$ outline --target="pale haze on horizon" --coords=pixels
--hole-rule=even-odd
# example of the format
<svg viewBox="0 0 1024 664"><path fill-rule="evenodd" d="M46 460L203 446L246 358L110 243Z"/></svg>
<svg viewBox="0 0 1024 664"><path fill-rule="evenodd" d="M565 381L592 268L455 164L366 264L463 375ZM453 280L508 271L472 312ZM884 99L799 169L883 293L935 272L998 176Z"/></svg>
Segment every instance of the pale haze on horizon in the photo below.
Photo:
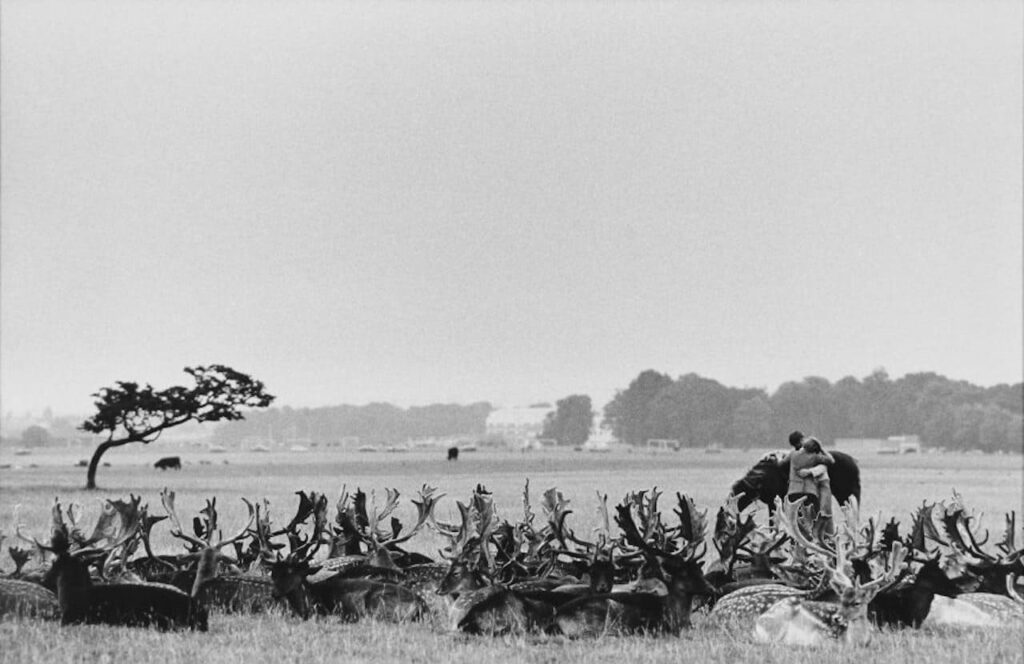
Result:
<svg viewBox="0 0 1024 664"><path fill-rule="evenodd" d="M3 0L0 27L0 409L87 413L93 392L120 379L165 386L187 382L183 366L223 363L263 380L280 405L313 406L386 401L402 405L483 401L510 406L589 393L598 407L646 368L676 376L694 372L732 386L775 387L788 380L932 371L985 386L1022 379L1022 101L1024 16L1020 2L883 3L592 3L36 2Z"/></svg>

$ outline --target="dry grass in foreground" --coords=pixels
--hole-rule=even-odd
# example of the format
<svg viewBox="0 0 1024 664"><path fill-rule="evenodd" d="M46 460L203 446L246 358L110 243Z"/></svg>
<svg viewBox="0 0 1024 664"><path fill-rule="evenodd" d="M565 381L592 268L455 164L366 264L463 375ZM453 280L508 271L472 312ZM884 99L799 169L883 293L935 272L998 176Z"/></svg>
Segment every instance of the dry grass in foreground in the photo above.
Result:
<svg viewBox="0 0 1024 664"><path fill-rule="evenodd" d="M561 664L594 664L598 662L703 662L778 664L847 664L923 662L930 664L953 662L989 663L1022 661L1023 629L985 630L908 630L879 634L868 648L853 648L837 643L817 649L755 643L749 634L732 632L708 623L704 616L696 616L694 629L678 637L615 637L576 641L558 637L534 636L510 638L473 637L443 632L440 625L396 625L369 621L348 625L329 618L304 622L283 614L254 617L213 615L210 633L162 633L141 629L88 626L61 627L53 623L15 620L0 622L0 662L151 662L158 663L359 662L557 662Z"/></svg>

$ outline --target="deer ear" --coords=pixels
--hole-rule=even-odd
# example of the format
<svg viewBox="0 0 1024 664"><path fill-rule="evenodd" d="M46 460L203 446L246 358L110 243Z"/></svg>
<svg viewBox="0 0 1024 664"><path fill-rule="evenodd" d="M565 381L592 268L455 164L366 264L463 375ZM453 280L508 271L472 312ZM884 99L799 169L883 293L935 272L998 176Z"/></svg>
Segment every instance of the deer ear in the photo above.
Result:
<svg viewBox="0 0 1024 664"><path fill-rule="evenodd" d="M308 567L303 571L303 575L308 576L313 575L317 573L322 569L321 565L314 566Z"/></svg>

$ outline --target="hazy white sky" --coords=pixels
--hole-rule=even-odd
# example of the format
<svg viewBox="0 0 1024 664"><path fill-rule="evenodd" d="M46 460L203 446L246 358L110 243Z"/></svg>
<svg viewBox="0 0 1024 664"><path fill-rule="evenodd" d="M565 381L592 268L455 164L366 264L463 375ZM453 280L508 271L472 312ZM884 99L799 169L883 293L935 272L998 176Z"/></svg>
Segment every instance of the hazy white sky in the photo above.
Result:
<svg viewBox="0 0 1024 664"><path fill-rule="evenodd" d="M826 3L802 2L619 3L47 2L2 0L0 240L0 397L3 410L88 411L95 390L122 378L164 386L185 381L185 365L223 362L262 379L283 405L307 406L387 400L403 405L484 400L509 405L587 393L600 405L642 370L701 374L735 386L768 387L809 375L862 377L882 365L894 376L928 369L984 385L1022 380L1022 3Z"/></svg>

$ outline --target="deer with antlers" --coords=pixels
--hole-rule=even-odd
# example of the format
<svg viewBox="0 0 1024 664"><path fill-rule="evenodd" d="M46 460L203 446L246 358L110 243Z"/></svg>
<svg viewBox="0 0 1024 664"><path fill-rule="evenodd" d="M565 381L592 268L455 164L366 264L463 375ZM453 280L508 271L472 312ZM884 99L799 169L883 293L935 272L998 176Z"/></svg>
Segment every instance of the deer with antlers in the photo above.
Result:
<svg viewBox="0 0 1024 664"><path fill-rule="evenodd" d="M710 595L716 593L703 576L702 559L705 553L706 515L697 511L689 496L677 494L676 514L680 525L673 528L664 527L657 507L658 493L655 489L649 494L641 492L628 495L625 501L616 507L616 522L623 532L624 548L644 556L647 581L639 590L592 595L568 603L557 610L556 623L563 632L572 636L594 635L609 632L647 632L676 634L689 626L694 595Z"/></svg>
<svg viewBox="0 0 1024 664"><path fill-rule="evenodd" d="M827 566L832 565L852 575L852 560L869 555L873 549L865 544L859 526L859 513L855 498L843 507L838 520L840 535L825 542L806 528L800 503L778 498L771 517L770 528L772 535L766 535L764 540L775 542L768 546L783 559L770 561L772 573L780 580L740 588L722 597L710 613L715 619L736 627L747 628L764 612L781 600L790 598L802 601L833 601L839 599L832 587Z"/></svg>
<svg viewBox="0 0 1024 664"><path fill-rule="evenodd" d="M551 605L531 594L530 589L520 589L514 584L503 583L496 578L496 554L498 547L495 536L502 524L497 523L492 496L482 485L478 485L468 503L457 502L461 521L459 527L438 523L439 532L449 539L449 546L442 553L450 562L448 571L440 583L436 594L452 598L448 616L450 629L469 633L498 634L520 634L530 631L542 631L549 627L553 613Z"/></svg>
<svg viewBox="0 0 1024 664"><path fill-rule="evenodd" d="M939 517L944 535L939 535L934 527L929 534L940 544L948 548L950 556L970 575L978 580L975 592L999 594L1005 594L1005 580L1008 575L1024 573L1024 548L1018 547L1016 542L1017 528L1015 510L1006 514L1003 538L996 544L994 550L984 548L990 539L987 529L982 535L976 528L982 516L968 510L961 495L955 493L950 505L943 504Z"/></svg>
<svg viewBox="0 0 1024 664"><path fill-rule="evenodd" d="M962 496L954 492L953 500L948 505L943 503L939 519L944 535L939 535L934 527L929 533L930 537L948 549L951 566L963 570L965 574L973 579L975 591L963 593L954 598L937 597L924 624L987 627L1017 626L1024 618L1024 606L1014 600L1009 590L1014 587L1012 580L1024 570L1024 549L1018 548L1016 542L1016 514L1012 511L1005 515L1005 527L1002 539L996 543L995 551L984 548L989 540L988 530L983 534L977 531L981 516L966 509Z"/></svg>
<svg viewBox="0 0 1024 664"><path fill-rule="evenodd" d="M296 534L296 528L302 520L303 507L287 529L292 550L284 557L268 545L264 552L264 560L269 564L276 595L285 598L295 613L306 620L313 615L338 615L348 622L367 617L396 622L419 620L429 615L429 607L419 594L399 583L363 578L349 578L336 574L311 582L310 577L320 572L321 566L310 563L323 542L326 525L326 497L314 494L311 500L314 529L311 535L304 539ZM394 510L391 493L383 511L374 511L367 525L376 529L378 521ZM383 546L388 539L373 539ZM397 491L393 498L397 503Z"/></svg>
<svg viewBox="0 0 1024 664"><path fill-rule="evenodd" d="M817 541L805 533L796 505L790 504L778 511L780 527L792 538L794 544L813 555L819 556L828 576L830 587L837 597L835 602L815 601L793 596L780 599L757 618L754 630L755 638L759 641L811 646L839 638L849 644L865 645L870 641L874 628L868 617L868 605L879 592L893 583L905 569L906 550L900 541L894 543L880 570L869 563L879 555L874 542L875 529L872 521L867 529L860 529L859 508L856 499L851 499L837 515L836 532L831 541ZM854 569L860 571L859 576L853 573Z"/></svg>
<svg viewBox="0 0 1024 664"><path fill-rule="evenodd" d="M402 545L434 523L433 513L437 502L444 496L425 483L419 490L418 499L412 501L417 511L417 520L409 531L394 514L399 504L400 493L393 489L385 489L385 504L377 510L375 497L371 496L371 509L367 510L367 495L359 488L351 495L344 487L337 503L334 523L327 524L323 535L328 548L328 557L319 563L321 570L317 576L321 579L331 576L342 576L350 578L369 578L402 583L417 590L434 590L447 568L420 553L405 550Z"/></svg>
<svg viewBox="0 0 1024 664"><path fill-rule="evenodd" d="M237 551L238 545L252 536L252 529L257 517L256 506L245 500L249 517L246 523L234 536L224 539L220 527L215 498L207 500L205 506L193 520L192 527L193 534L189 534L183 526L175 508L175 493L165 488L161 493L161 500L172 526L170 534L185 543L190 552L179 559L179 569L172 579L172 583L183 590L191 589L191 593L208 607L228 613L261 613L280 606L282 602L275 595L272 583L266 576L241 570L237 561L223 552L230 547ZM204 574L198 573L203 568L209 571Z"/></svg>
<svg viewBox="0 0 1024 664"><path fill-rule="evenodd" d="M758 641L782 643L793 645L816 645L838 639L852 645L867 645L871 640L874 628L868 618L868 606L873 597L881 590L893 582L901 570L905 555L902 544L897 543L890 554L883 573L878 577L862 584L858 578L852 579L837 567L829 567L831 587L838 596L838 602L812 601L794 597L782 599L767 610L756 621L754 636Z"/></svg>
<svg viewBox="0 0 1024 664"><path fill-rule="evenodd" d="M940 554L936 551L929 551L926 542L926 534L931 517L931 506L925 504L914 512L911 532L907 538L900 538L898 522L893 518L884 526L879 544L880 551L890 551L898 543L902 543L908 552L908 564L915 567L908 567L908 574L876 594L869 604L868 613L870 620L877 626L920 628L926 618L937 595L950 598L956 597L960 592L958 584L950 578L940 564ZM866 562L855 561L854 565L862 580L871 574L865 567ZM872 537L874 533L873 522L869 521L867 536Z"/></svg>
<svg viewBox="0 0 1024 664"><path fill-rule="evenodd" d="M208 624L207 610L194 596L172 587L159 584L122 583L101 585L94 582L89 570L91 564L105 558L111 551L137 536L138 523L125 524L124 533L119 539L102 547L84 546L71 550L76 537L61 517L59 502L54 508L54 526L50 547L45 547L56 556L46 580L57 588L62 624L81 623L155 627L159 629L189 629L206 631ZM201 566L196 585L201 586L203 575L211 571L205 566Z"/></svg>

